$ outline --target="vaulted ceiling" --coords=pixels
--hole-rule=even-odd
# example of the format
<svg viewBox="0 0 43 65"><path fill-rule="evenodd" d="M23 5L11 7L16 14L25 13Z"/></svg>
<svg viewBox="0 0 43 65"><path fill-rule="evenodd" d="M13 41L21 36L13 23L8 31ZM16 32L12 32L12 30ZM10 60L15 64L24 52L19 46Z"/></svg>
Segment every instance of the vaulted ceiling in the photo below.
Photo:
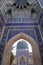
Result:
<svg viewBox="0 0 43 65"><path fill-rule="evenodd" d="M12 4L15 0L0 0L0 9L2 7L3 3L8 1L8 2ZM37 0L41 8L43 8L43 0ZM31 3L36 3L36 0L26 0ZM18 0L18 1L19 1L20 0Z"/></svg>
<svg viewBox="0 0 43 65"><path fill-rule="evenodd" d="M30 6L29 4L34 4L34 9L36 7L36 9L39 9L37 10L37 14L40 13L40 10L43 9L43 0L37 0L37 1L36 0L27 0L27 1L26 0L20 0L20 1L19 0L0 0L0 37L1 37L1 33L2 33L3 25L4 25L5 21L3 20L4 19L3 17L3 15L6 17L7 16L6 10L9 9L10 6L12 10L12 5L14 5L14 7L19 8L19 10L21 5L23 5L21 8L23 7L23 9L28 7L28 4ZM18 14L18 13L21 13L22 17L24 16L22 15L23 13L20 12L20 11L17 11L18 10L14 11L14 8L13 8L13 11L15 12L15 16L16 16L16 12L19 12L17 13ZM41 26L43 26L43 23L40 23L40 28L42 29L41 31L42 31L43 34L43 27L41 27ZM30 9L28 9L28 11L26 12L24 9L23 11L25 11L26 15L28 15L28 13L30 13L30 12L28 12ZM11 13L11 10L7 11L8 12L8 14ZM43 18L42 15L39 17L42 18L42 22L43 22ZM38 5L35 4L39 3ZM7 4L8 8L6 7ZM41 20L39 19L40 22ZM14 15L14 13L12 15ZM23 1L23 2L20 2ZM30 5L33 6L33 5ZM5 9L5 12L4 12ZM22 4L20 5L20 4ZM37 7L37 6L39 6ZM5 13L5 15L4 14ZM9 17L9 15L8 16ZM10 21L11 22L11 20ZM18 6L19 6L19 7ZM27 9L26 9L27 10ZM6 18L5 18L6 19Z"/></svg>
<svg viewBox="0 0 43 65"><path fill-rule="evenodd" d="M41 8L43 8L43 0L0 0L0 10L1 10L0 12L3 14L1 15L2 18L2 15L4 15L5 17L8 16L9 17L9 15L7 15L6 10L9 13L13 12L11 10L13 10L14 11L14 8L12 9L12 5L14 5L14 7L16 7L16 8L21 8L22 9L23 8L23 9L28 7L28 11L27 11L28 13L26 13L26 15L31 12L28 12L30 10L29 7L33 6L34 8L39 9L37 10L37 14L39 14L39 13L41 9L40 9L40 6L41 6ZM11 10L8 11L7 9L9 9L9 7L11 7ZM18 11L18 13L24 14L19 11ZM38 5L36 5L37 4L37 1L39 3ZM14 15L14 12L11 14ZM34 4L34 5L31 5L31 4ZM16 14L16 11L15 11L15 14ZM39 6L39 4L41 5ZM29 7L28 6L29 5ZM36 14L35 14L37 16ZM30 6L31 5L31 6ZM27 9L26 9L27 10ZM26 11L25 11L26 12ZM11 16L10 16L11 17ZM6 18L5 19L6 19Z"/></svg>

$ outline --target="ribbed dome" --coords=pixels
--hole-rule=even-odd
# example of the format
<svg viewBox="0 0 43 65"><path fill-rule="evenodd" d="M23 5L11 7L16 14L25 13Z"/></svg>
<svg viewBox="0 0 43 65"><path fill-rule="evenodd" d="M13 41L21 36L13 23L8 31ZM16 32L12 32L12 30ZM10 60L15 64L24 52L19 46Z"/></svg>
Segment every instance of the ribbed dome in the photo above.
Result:
<svg viewBox="0 0 43 65"><path fill-rule="evenodd" d="M15 3L14 1L13 6L15 6L17 8L21 9L28 8L26 7L30 4L26 1L28 0L15 0Z"/></svg>
<svg viewBox="0 0 43 65"><path fill-rule="evenodd" d="M28 49L28 44L24 41L20 41L19 43L18 41L17 48L18 49Z"/></svg>

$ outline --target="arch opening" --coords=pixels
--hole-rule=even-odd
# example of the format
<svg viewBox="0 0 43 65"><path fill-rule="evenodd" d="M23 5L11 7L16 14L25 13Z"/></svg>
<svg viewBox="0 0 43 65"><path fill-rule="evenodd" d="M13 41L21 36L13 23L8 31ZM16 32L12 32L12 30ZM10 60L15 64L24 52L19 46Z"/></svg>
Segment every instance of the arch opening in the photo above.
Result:
<svg viewBox="0 0 43 65"><path fill-rule="evenodd" d="M38 44L34 41L34 39L29 36L28 36L25 34L23 33L21 33L17 35L10 39L9 41L5 46L3 57L2 61L2 65L9 65L10 63L10 59L12 46L14 43L15 42L20 39L22 38L22 39L26 40L31 44L32 48L33 57L34 61L34 65L42 65L41 60L41 58L39 48ZM7 52L6 53L6 51L7 51ZM36 52L37 52L37 53L36 54Z"/></svg>
<svg viewBox="0 0 43 65"><path fill-rule="evenodd" d="M15 56L16 52L16 49L22 49L20 50L24 49L24 51L26 46L26 50L29 50L29 52L32 52L32 48L31 44L27 41L23 39L20 39L15 42L14 43L12 46L13 50L12 48L12 51ZM23 43L24 43L24 44L23 45ZM17 44L18 44L18 45L17 46ZM24 45L25 45L25 46L24 47Z"/></svg>
<svg viewBox="0 0 43 65"><path fill-rule="evenodd" d="M21 57L20 55L18 62L19 60L18 65L27 65L27 61L26 57L22 55Z"/></svg>
<svg viewBox="0 0 43 65"><path fill-rule="evenodd" d="M27 41L23 39L20 39L16 41L12 46L11 56L13 53L14 59L12 61L10 61L10 65L27 65L27 64L29 65L30 64L33 65L34 63L33 62L29 62L29 60L31 59L31 61L33 61L33 56L32 56L32 47L31 44ZM16 60L16 64L14 60ZM13 58L11 57L11 59L10 60ZM12 63L11 63L12 62Z"/></svg>

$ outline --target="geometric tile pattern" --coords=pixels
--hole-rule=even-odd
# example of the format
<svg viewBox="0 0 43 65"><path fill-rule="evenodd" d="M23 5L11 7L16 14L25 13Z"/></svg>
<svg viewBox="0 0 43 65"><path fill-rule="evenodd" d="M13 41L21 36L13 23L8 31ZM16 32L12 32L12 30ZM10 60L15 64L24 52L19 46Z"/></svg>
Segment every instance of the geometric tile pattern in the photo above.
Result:
<svg viewBox="0 0 43 65"><path fill-rule="evenodd" d="M0 50L1 50L3 51L0 51L1 53L0 57L1 56L3 56L4 48L5 43L11 38L17 34L22 32L32 37L35 41L39 43L40 46L40 42L42 45L42 40L38 29L38 25L33 26L35 25L33 25L29 26L31 25L27 25L21 26L23 25L19 26L13 26L9 25L11 26L7 25L9 26L5 26L4 32L2 37L1 44L0 43L1 49ZM1 59L0 61L1 63Z"/></svg>
<svg viewBox="0 0 43 65"><path fill-rule="evenodd" d="M31 22L31 23L26 23L26 22L25 23L14 23L13 21L12 23L5 23L3 28L4 28L4 31L2 35L2 40L0 41L0 65L1 65L2 57L3 56L4 48L5 47L5 43L8 42L10 38L11 38L19 33L23 32L24 33L32 37L38 44L39 45L40 53L42 58L42 63L43 63L43 41L40 33L40 30L39 29L40 26L43 26L43 25L40 24L40 21L39 24L36 22L33 23ZM42 18L42 17L41 17ZM42 23L42 22L41 23ZM40 24L40 25L39 24Z"/></svg>
<svg viewBox="0 0 43 65"><path fill-rule="evenodd" d="M30 36L38 43L40 51L40 53L42 61L42 65L43 65L43 12L41 12L41 16L40 14L39 19L37 18L32 19L31 17L31 19L29 18L25 19L27 18L24 19L23 17L23 19L19 18L9 19L6 21L4 21L2 14L1 12L0 15L0 34L2 37L1 41L0 42L0 65L1 65L3 53L4 51L5 43L7 43L10 39L11 38L19 33L23 32L24 33ZM43 7L43 1L42 0L38 0L38 1L40 5L42 9ZM5 0L0 0L0 7L1 7L3 3ZM3 31L3 35L2 32L2 30ZM1 27L2 27L2 28L1 29ZM4 29L4 32L3 30Z"/></svg>

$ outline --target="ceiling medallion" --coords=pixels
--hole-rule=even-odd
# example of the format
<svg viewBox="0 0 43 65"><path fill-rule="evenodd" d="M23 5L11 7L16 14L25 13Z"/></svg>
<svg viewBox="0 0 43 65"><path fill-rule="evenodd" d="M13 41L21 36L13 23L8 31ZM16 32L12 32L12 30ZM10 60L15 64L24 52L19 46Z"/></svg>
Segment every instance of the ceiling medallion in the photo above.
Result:
<svg viewBox="0 0 43 65"><path fill-rule="evenodd" d="M13 3L13 7L14 5L15 7L20 9L27 8L27 6L30 4L26 1L28 0L17 0Z"/></svg>

